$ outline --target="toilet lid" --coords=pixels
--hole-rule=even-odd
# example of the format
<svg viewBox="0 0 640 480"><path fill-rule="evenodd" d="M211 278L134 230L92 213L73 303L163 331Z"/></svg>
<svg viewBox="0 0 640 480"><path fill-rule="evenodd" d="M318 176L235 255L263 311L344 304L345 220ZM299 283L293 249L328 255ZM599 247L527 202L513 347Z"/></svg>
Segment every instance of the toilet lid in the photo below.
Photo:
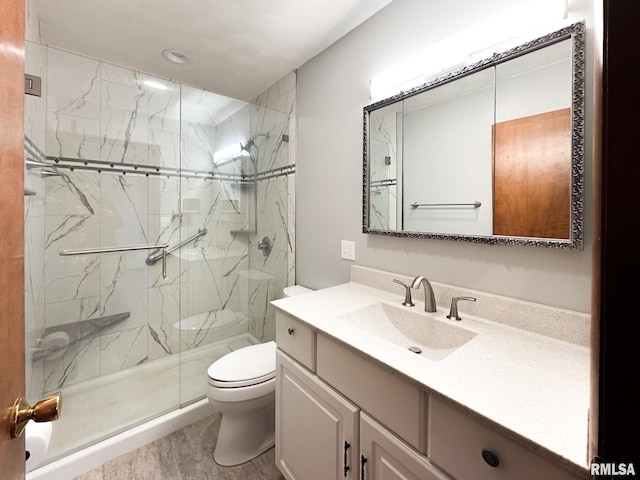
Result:
<svg viewBox="0 0 640 480"><path fill-rule="evenodd" d="M209 367L207 371L209 378L213 381L214 385L222 387L235 387L252 385L266 381L275 376L276 362L276 344L273 340L262 344L253 345L236 350L225 355L216 361Z"/></svg>

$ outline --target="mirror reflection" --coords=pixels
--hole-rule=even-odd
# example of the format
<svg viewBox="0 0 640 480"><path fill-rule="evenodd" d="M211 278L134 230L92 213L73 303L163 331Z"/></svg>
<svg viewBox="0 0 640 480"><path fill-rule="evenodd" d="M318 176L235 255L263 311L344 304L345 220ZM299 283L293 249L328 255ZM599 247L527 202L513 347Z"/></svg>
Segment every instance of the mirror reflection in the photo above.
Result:
<svg viewBox="0 0 640 480"><path fill-rule="evenodd" d="M365 107L365 139L364 232L494 243L524 244L569 248L582 248L583 88L584 76L584 24L577 24L471 66L416 89Z"/></svg>

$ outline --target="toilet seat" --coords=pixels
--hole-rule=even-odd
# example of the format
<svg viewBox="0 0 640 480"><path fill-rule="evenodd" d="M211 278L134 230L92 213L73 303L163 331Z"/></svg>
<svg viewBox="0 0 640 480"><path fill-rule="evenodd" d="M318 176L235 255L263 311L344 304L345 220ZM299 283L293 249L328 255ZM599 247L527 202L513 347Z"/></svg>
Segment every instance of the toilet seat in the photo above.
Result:
<svg viewBox="0 0 640 480"><path fill-rule="evenodd" d="M210 386L220 388L231 388L246 387L260 384L275 378L275 368L276 344L273 340L265 343L244 347L225 355L211 364L207 371Z"/></svg>

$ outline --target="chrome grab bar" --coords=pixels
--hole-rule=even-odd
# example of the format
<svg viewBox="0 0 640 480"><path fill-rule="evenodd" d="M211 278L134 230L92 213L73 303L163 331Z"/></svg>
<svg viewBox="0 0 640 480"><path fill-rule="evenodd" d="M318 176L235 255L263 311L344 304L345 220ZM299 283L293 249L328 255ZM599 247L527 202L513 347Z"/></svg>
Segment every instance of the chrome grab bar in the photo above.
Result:
<svg viewBox="0 0 640 480"><path fill-rule="evenodd" d="M415 202L409 205L413 208L423 207L436 206L470 206L474 208L478 208L482 205L480 201L476 201L472 203L421 203Z"/></svg>
<svg viewBox="0 0 640 480"><path fill-rule="evenodd" d="M155 251L150 253L146 260L146 264L150 266L153 265L164 256L178 249L202 236L206 235L208 232L206 228L202 226L195 234L179 243L169 248L164 248L162 252Z"/></svg>
<svg viewBox="0 0 640 480"><path fill-rule="evenodd" d="M54 165L46 162L47 157L44 154L32 140L25 136L24 146L25 158L25 168L28 170L37 169L41 169L41 177L43 178L51 176L61 176L53 169Z"/></svg>
<svg viewBox="0 0 640 480"><path fill-rule="evenodd" d="M32 159L26 159L25 162L26 167L28 170L36 168L44 168L51 167L51 165L47 163L34 159L30 158Z"/></svg>
<svg viewBox="0 0 640 480"><path fill-rule="evenodd" d="M167 279L166 266L166 256L168 244L156 244L152 245L136 245L120 247L111 247L73 250L61 250L58 255L65 256L86 255L91 254L114 253L144 250L161 250L160 257L158 258L162 258L162 274L164 279Z"/></svg>
<svg viewBox="0 0 640 480"><path fill-rule="evenodd" d="M58 253L62 256L81 255L90 254L113 253L142 250L157 249L166 249L169 244L156 244L154 245L136 245L120 247L109 247L88 249L68 250L63 250Z"/></svg>

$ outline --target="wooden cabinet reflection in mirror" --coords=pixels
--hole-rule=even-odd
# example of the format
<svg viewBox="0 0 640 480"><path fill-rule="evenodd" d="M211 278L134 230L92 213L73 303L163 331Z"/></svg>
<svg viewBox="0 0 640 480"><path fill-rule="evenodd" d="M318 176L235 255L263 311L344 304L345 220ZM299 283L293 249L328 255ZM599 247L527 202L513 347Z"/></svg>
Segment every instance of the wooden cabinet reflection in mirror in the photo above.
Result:
<svg viewBox="0 0 640 480"><path fill-rule="evenodd" d="M571 132L571 110L568 108L497 123L493 129L494 188L493 197L494 201L493 234L498 235L534 237L539 238L570 238Z"/></svg>

